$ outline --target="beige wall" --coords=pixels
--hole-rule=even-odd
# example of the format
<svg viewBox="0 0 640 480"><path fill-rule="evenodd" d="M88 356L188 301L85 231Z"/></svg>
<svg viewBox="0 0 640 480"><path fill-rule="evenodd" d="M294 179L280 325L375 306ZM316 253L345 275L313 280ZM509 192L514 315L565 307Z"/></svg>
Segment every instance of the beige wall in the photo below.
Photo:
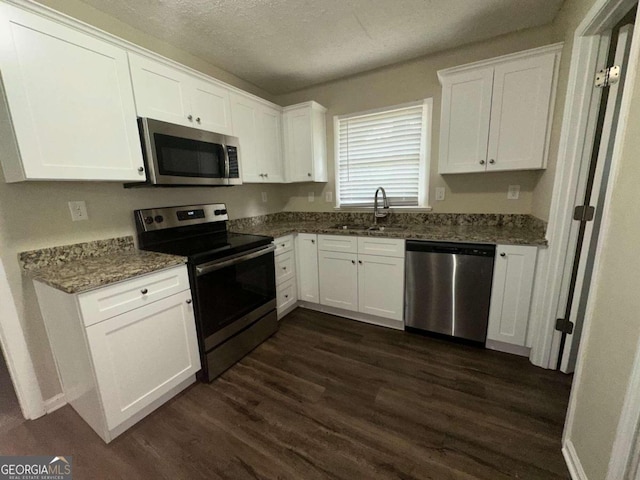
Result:
<svg viewBox="0 0 640 480"><path fill-rule="evenodd" d="M357 112L414 101L429 97L433 97L433 121L430 178L430 204L435 212L502 213L532 213L535 189L544 173L537 171L506 172L483 174L438 175L437 168L441 96L441 88L437 78L438 70L557 42L564 39L564 33L550 25L502 36L494 39L385 68L276 97L275 102L286 105L314 99L327 108L327 135L329 174L329 183L325 185L315 185L307 184L290 188L291 198L287 205L287 210L333 210L334 203L325 202L322 192L335 191L334 179L333 116ZM520 200L507 200L507 189L510 184L521 184ZM446 188L446 200L441 202L434 201L435 189L438 185ZM549 162L554 165L558 142L553 142ZM538 208L536 214L542 218L548 218L544 208ZM313 190L316 200L312 203L308 203L308 194ZM558 99L564 100L564 88L558 91Z"/></svg>

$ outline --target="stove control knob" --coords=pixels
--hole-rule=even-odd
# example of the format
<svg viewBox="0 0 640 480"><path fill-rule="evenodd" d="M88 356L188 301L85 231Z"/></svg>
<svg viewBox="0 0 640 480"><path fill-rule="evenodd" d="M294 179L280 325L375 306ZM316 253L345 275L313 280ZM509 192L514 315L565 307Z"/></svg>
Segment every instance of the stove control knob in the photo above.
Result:
<svg viewBox="0 0 640 480"><path fill-rule="evenodd" d="M217 208L214 212L214 215L217 216L221 215L222 210L218 209Z"/></svg>
<svg viewBox="0 0 640 480"><path fill-rule="evenodd" d="M162 223L164 221L164 217L162 215L159 215L155 216L155 222L160 223Z"/></svg>
<svg viewBox="0 0 640 480"><path fill-rule="evenodd" d="M152 224L154 221L153 217L149 216L146 216L144 220L146 224Z"/></svg>

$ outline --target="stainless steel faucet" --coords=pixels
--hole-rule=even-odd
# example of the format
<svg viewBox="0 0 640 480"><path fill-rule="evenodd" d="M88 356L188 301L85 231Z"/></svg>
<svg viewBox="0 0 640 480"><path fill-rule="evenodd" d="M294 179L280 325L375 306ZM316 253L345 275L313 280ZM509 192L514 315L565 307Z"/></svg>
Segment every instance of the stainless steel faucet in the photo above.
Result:
<svg viewBox="0 0 640 480"><path fill-rule="evenodd" d="M377 225L378 218L383 218L387 216L389 212L379 212L378 203L378 192L382 191L383 201L383 209L389 209L390 206L387 198L385 189L382 187L378 187L375 193L374 198L374 225Z"/></svg>

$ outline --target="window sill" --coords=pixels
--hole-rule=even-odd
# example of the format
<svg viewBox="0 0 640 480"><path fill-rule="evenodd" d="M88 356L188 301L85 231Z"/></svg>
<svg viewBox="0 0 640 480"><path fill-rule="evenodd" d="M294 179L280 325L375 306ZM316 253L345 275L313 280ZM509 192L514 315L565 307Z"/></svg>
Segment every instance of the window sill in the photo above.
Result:
<svg viewBox="0 0 640 480"><path fill-rule="evenodd" d="M430 212L434 209L430 206L419 207L409 206L391 206L388 210L392 212L413 213L413 212L418 213ZM373 212L374 206L368 207L363 206L361 207L356 207L344 206L342 207L333 207L334 211L357 212ZM381 207L378 209L383 210Z"/></svg>

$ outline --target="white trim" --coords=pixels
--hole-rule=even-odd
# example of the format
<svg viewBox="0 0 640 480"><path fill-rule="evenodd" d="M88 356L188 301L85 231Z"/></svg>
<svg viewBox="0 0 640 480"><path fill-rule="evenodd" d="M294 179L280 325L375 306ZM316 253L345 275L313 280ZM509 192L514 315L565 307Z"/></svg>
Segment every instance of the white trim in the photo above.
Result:
<svg viewBox="0 0 640 480"><path fill-rule="evenodd" d="M548 53L555 53L559 55L563 47L563 42L556 43L504 55L457 66L445 69L439 70L437 74L440 83L442 83L443 78L453 74L484 67L492 66L518 59L524 59Z"/></svg>
<svg viewBox="0 0 640 480"><path fill-rule="evenodd" d="M51 413L57 410L67 404L66 398L64 393L60 393L44 401L44 409L47 414Z"/></svg>
<svg viewBox="0 0 640 480"><path fill-rule="evenodd" d="M562 452L572 480L588 480L574 446L572 442L568 441L562 448Z"/></svg>
<svg viewBox="0 0 640 480"><path fill-rule="evenodd" d="M31 357L27 347L23 329L19 319L2 260L0 258L0 305L2 305L2 311L0 315L0 345L5 355L7 367L13 383L16 395L24 417L28 419L34 419L42 416L46 413L44 408L42 396Z"/></svg>
<svg viewBox="0 0 640 480"><path fill-rule="evenodd" d="M365 323L398 330L404 330L404 321L400 321L362 313L323 305L316 303L302 301L298 301L298 307L329 314L346 319L359 321Z"/></svg>
<svg viewBox="0 0 640 480"><path fill-rule="evenodd" d="M488 339L487 339L485 343L485 348L492 350L511 354L525 357L529 357L530 353L530 348L525 346L511 344L504 342Z"/></svg>

